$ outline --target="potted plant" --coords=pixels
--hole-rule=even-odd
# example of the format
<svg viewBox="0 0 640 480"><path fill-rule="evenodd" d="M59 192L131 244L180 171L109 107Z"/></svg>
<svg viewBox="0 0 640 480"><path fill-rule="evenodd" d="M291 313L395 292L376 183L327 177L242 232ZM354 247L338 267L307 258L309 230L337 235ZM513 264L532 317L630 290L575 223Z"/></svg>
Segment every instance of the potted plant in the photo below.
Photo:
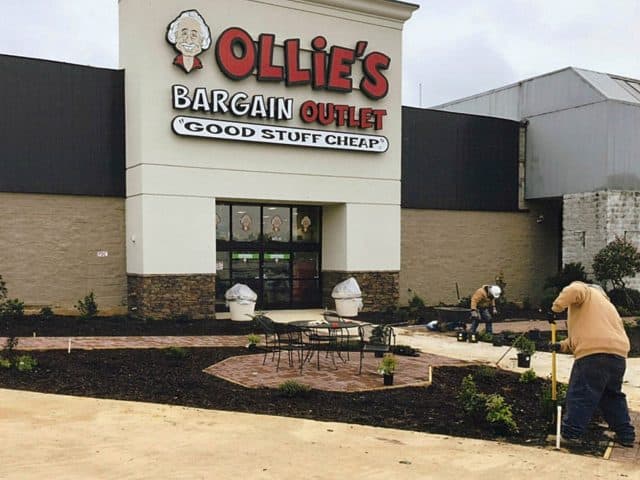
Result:
<svg viewBox="0 0 640 480"><path fill-rule="evenodd" d="M250 350L255 350L261 338L261 336L257 334L252 333L248 335L247 334L247 339L248 343L247 344L247 348Z"/></svg>
<svg viewBox="0 0 640 480"><path fill-rule="evenodd" d="M530 368L530 364L531 356L536 350L536 343L528 338L523 334L518 336L513 343L513 347L518 350L517 358L518 356L518 367L525 368Z"/></svg>
<svg viewBox="0 0 640 480"><path fill-rule="evenodd" d="M369 342L373 345L384 345L384 325L376 325L372 330L370 335ZM374 356L379 358L383 357L384 353L383 351L375 351Z"/></svg>
<svg viewBox="0 0 640 480"><path fill-rule="evenodd" d="M397 361L396 357L392 354L385 354L378 368L378 373L383 374L383 382L385 386L393 385L393 378L395 370L397 365Z"/></svg>

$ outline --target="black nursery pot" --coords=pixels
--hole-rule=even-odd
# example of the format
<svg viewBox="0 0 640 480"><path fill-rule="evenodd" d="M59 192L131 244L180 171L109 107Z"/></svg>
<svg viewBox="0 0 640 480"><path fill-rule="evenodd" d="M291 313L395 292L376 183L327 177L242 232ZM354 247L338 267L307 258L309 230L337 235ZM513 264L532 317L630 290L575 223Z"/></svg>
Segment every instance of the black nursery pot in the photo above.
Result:
<svg viewBox="0 0 640 480"><path fill-rule="evenodd" d="M522 353L518 353L517 356L517 366L521 368L530 368L530 364L531 356L530 354Z"/></svg>
<svg viewBox="0 0 640 480"><path fill-rule="evenodd" d="M472 343L477 343L478 341L477 334L473 333L470 333L468 337L469 342Z"/></svg>
<svg viewBox="0 0 640 480"><path fill-rule="evenodd" d="M503 340L502 336L498 335L494 335L493 337L492 344L494 346L502 346L503 344Z"/></svg>
<svg viewBox="0 0 640 480"><path fill-rule="evenodd" d="M461 342L465 342L467 339L467 332L465 331L461 331L457 333L457 341Z"/></svg>
<svg viewBox="0 0 640 480"><path fill-rule="evenodd" d="M393 385L393 379L394 375L392 374L383 374L383 383L386 387L387 386Z"/></svg>

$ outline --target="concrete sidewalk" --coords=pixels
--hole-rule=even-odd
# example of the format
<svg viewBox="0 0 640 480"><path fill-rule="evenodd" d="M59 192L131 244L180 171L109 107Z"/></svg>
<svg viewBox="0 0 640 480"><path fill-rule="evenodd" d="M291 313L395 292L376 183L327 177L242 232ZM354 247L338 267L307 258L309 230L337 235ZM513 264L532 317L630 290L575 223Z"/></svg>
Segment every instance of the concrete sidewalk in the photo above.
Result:
<svg viewBox="0 0 640 480"><path fill-rule="evenodd" d="M0 444L0 479L161 479L228 479L240 476L250 479L328 478L385 479L390 478L456 480L463 478L505 480L525 476L540 478L562 478L568 480L638 478L638 465L623 464L547 450L500 443L361 426L161 405L60 396L0 389L0 418L3 440Z"/></svg>

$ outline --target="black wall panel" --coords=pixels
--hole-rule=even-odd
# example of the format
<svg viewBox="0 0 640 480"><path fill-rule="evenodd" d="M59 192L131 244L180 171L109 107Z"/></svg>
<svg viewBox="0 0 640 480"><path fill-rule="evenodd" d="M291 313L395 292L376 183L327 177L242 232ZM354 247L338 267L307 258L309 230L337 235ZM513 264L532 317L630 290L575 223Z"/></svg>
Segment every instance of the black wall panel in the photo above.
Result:
<svg viewBox="0 0 640 480"><path fill-rule="evenodd" d="M518 159L519 123L514 121L471 115L408 107L403 107L402 126L403 141L402 150L402 208L501 211L518 210Z"/></svg>
<svg viewBox="0 0 640 480"><path fill-rule="evenodd" d="M72 194L125 197L124 71L102 69L42 60L0 55L0 192Z"/></svg>

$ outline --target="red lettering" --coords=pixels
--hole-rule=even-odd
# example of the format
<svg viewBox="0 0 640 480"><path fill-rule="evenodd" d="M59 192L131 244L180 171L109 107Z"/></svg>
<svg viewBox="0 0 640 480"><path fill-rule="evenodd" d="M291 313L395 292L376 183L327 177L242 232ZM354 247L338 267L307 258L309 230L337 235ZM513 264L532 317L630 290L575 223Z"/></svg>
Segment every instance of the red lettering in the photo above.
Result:
<svg viewBox="0 0 640 480"><path fill-rule="evenodd" d="M326 47L327 43L326 38L319 36L312 39L312 46L315 51L312 55L313 79L313 89L321 89L325 87L327 82L326 74L327 54L323 51Z"/></svg>
<svg viewBox="0 0 640 480"><path fill-rule="evenodd" d="M375 130L381 130L383 127L383 117L387 115L387 110L383 109L374 109L372 112L373 115L375 120Z"/></svg>
<svg viewBox="0 0 640 480"><path fill-rule="evenodd" d="M354 106L349 106L348 109L348 119L347 123L349 127L357 127L359 123L356 114L356 107Z"/></svg>
<svg viewBox="0 0 640 480"><path fill-rule="evenodd" d="M328 84L327 89L337 91L352 92L352 81L351 77L352 69L351 65L355 62L355 51L351 49L335 46L331 48L329 64Z"/></svg>
<svg viewBox="0 0 640 480"><path fill-rule="evenodd" d="M387 78L383 75L382 71L388 69L391 61L390 57L380 52L372 52L365 57L362 62L364 75L360 83L360 90L368 97L375 100L385 97L387 95L389 86Z"/></svg>
<svg viewBox="0 0 640 480"><path fill-rule="evenodd" d="M284 42L286 73L286 85L290 86L293 85L300 85L309 84L311 81L311 72L307 69L300 69L299 57L300 47L300 39L289 39Z"/></svg>
<svg viewBox="0 0 640 480"><path fill-rule="evenodd" d="M344 126L349 106L347 105L343 105L339 104L341 105L335 105L336 119L336 125L339 126Z"/></svg>
<svg viewBox="0 0 640 480"><path fill-rule="evenodd" d="M370 118L372 113L372 109L370 108L361 108L360 113L360 128L365 129L371 128L373 125Z"/></svg>
<svg viewBox="0 0 640 480"><path fill-rule="evenodd" d="M311 123L315 121L318 116L318 106L314 101L308 100L301 105L300 112L301 119L306 123Z"/></svg>
<svg viewBox="0 0 640 480"><path fill-rule="evenodd" d="M329 125L334 122L335 118L335 109L333 103L329 103L325 104L319 104L318 115L317 121L322 125Z"/></svg>
<svg viewBox="0 0 640 480"><path fill-rule="evenodd" d="M256 48L250 35L242 29L237 27L231 27L223 32L220 36L217 42L215 52L217 62L222 72L227 76L235 80L240 80L246 78L252 74L256 64ZM240 50L238 57L236 54L236 49Z"/></svg>
<svg viewBox="0 0 640 480"><path fill-rule="evenodd" d="M282 66L273 66L273 55L274 51L275 35L271 34L262 34L259 36L258 51L258 66L257 79L261 81L281 81L284 77L284 70Z"/></svg>

